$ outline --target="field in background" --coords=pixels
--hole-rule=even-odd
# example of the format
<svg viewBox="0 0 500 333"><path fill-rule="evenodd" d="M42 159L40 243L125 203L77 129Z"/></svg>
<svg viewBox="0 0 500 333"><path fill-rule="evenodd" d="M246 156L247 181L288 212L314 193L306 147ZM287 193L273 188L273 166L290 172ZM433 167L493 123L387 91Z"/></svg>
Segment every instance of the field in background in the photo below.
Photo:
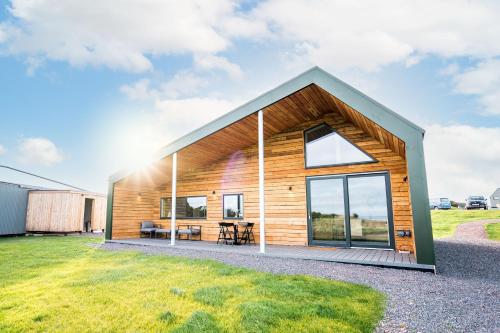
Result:
<svg viewBox="0 0 500 333"><path fill-rule="evenodd" d="M433 232L434 238L452 237L458 224L479 220L492 219L500 219L500 210L497 209L493 210L474 210L453 209L449 210L432 210L431 212Z"/></svg>
<svg viewBox="0 0 500 333"><path fill-rule="evenodd" d="M485 226L487 234L489 239L494 240L500 241L500 223L491 223L493 224L488 224Z"/></svg>
<svg viewBox="0 0 500 333"><path fill-rule="evenodd" d="M207 260L197 260L141 254L136 252L115 252L100 250L89 244L102 242L102 238L80 237L20 237L0 239L0 332L212 332L306 332L371 332L382 317L385 302L382 294L369 287L305 276L276 275L238 268Z"/></svg>

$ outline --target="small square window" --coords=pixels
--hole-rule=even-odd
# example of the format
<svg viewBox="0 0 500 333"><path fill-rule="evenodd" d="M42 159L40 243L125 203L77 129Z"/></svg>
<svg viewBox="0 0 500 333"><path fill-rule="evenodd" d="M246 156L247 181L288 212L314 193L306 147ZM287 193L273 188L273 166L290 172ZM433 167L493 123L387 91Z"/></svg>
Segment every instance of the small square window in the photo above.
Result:
<svg viewBox="0 0 500 333"><path fill-rule="evenodd" d="M228 195L223 195L223 219L243 219L243 194L232 194Z"/></svg>

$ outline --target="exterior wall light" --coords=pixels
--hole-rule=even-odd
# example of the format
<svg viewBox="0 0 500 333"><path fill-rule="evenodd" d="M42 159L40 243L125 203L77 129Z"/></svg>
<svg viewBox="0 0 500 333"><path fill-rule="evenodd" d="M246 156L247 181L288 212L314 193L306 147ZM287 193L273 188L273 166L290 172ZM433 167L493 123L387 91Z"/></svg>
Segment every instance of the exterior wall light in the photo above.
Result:
<svg viewBox="0 0 500 333"><path fill-rule="evenodd" d="M397 236L400 237L410 237L411 235L411 230L397 230Z"/></svg>

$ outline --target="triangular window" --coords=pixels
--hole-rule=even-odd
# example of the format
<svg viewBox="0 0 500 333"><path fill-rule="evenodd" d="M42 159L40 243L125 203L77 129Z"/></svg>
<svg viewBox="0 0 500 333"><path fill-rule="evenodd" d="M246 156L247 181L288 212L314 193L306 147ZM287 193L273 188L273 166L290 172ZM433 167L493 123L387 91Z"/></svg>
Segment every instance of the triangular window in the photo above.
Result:
<svg viewBox="0 0 500 333"><path fill-rule="evenodd" d="M329 126L324 124L323 124L306 131L305 133L306 167L314 167L361 163L376 162L373 158L361 150L336 132Z"/></svg>

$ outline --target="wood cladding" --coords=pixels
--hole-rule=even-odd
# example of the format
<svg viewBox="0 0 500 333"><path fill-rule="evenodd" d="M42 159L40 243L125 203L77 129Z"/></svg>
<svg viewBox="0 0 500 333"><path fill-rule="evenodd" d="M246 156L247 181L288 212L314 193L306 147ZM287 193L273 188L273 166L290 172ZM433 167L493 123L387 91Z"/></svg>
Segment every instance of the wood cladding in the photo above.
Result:
<svg viewBox="0 0 500 333"><path fill-rule="evenodd" d="M26 224L26 230L29 232L79 232L83 231L85 204L85 198L93 199L91 222L91 226L92 230L100 231L105 229L106 219L106 200L105 196L71 191L37 191L29 191Z"/></svg>
<svg viewBox="0 0 500 333"><path fill-rule="evenodd" d="M304 123L313 122L321 119L327 114L333 113L341 116L346 122L350 123L376 140L386 148L405 159L405 151L404 142L318 86L312 84L264 108L264 137L268 139L291 128L299 127ZM178 169L178 177L219 161L236 152L241 151L257 143L257 114L252 114L194 143L178 152L178 165L183 167ZM147 170L134 173L122 181L131 185L146 186L153 186L169 183L171 175L171 158L164 158L154 163L152 167Z"/></svg>
<svg viewBox="0 0 500 333"><path fill-rule="evenodd" d="M413 229L411 205L405 156L405 147L402 141L313 84L264 109L265 147L265 191L266 241L270 244L307 245L306 177L311 176L388 171L391 184L394 229ZM230 193L244 193L244 220L256 223L254 230L257 241L259 237L258 182L257 121L256 116L252 115L178 152L177 196L207 196L207 220L177 220L177 224L202 224L202 240L216 240L218 232L218 222L222 221L222 195ZM151 171L147 178L151 181L139 181L136 175L122 180L115 184L113 207L113 238L138 238L139 223L143 220L151 220L168 228L171 220L159 220L160 198L170 196L171 156L158 163L166 169ZM304 149L303 130L325 122L352 142L375 158L378 162L372 163L306 169L304 165ZM396 249L414 252L414 238L396 238Z"/></svg>

